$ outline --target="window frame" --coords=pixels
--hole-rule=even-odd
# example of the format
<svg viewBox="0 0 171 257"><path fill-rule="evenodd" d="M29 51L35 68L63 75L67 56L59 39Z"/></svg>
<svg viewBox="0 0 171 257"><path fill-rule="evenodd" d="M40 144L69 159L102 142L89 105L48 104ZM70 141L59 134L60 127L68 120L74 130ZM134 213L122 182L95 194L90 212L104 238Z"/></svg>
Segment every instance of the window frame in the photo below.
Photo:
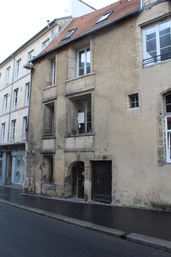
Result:
<svg viewBox="0 0 171 257"><path fill-rule="evenodd" d="M9 66L6 70L6 75L5 84L6 86L9 85L10 74L11 66Z"/></svg>
<svg viewBox="0 0 171 257"><path fill-rule="evenodd" d="M49 38L47 39L43 42L42 43L42 49L45 49L49 43L50 39Z"/></svg>
<svg viewBox="0 0 171 257"><path fill-rule="evenodd" d="M16 135L16 119L15 119L11 121L11 140L12 142L15 141Z"/></svg>
<svg viewBox="0 0 171 257"><path fill-rule="evenodd" d="M3 109L3 114L7 113L8 101L8 94L5 94L4 96Z"/></svg>
<svg viewBox="0 0 171 257"><path fill-rule="evenodd" d="M28 105L29 103L29 97L30 91L29 93L30 89L30 82L28 82L27 84L26 82L25 93L25 105Z"/></svg>
<svg viewBox="0 0 171 257"><path fill-rule="evenodd" d="M17 89L14 89L14 94L13 103L13 107L14 111L16 108L17 110L18 102L19 88L15 88Z"/></svg>
<svg viewBox="0 0 171 257"><path fill-rule="evenodd" d="M128 95L129 99L129 108L132 109L139 108L140 106L139 100L139 96L138 91L137 93L133 93Z"/></svg>
<svg viewBox="0 0 171 257"><path fill-rule="evenodd" d="M27 129L27 119L28 121L27 116L24 116L23 119L23 140L26 140L27 132L26 133Z"/></svg>
<svg viewBox="0 0 171 257"><path fill-rule="evenodd" d="M96 23L97 24L98 24L108 19L114 11L115 10L112 10L108 11L108 12L103 14L98 20Z"/></svg>
<svg viewBox="0 0 171 257"><path fill-rule="evenodd" d="M4 142L5 138L5 126L6 128L5 124L6 125L4 121L2 124L1 122L1 142Z"/></svg>
<svg viewBox="0 0 171 257"><path fill-rule="evenodd" d="M29 52L28 53L28 62L29 62L33 59L34 49Z"/></svg>
<svg viewBox="0 0 171 257"><path fill-rule="evenodd" d="M167 58L163 60L161 59L167 54L161 55L161 51L162 49L160 45L160 26L163 24L170 23L170 36L171 34L171 19L166 19L168 20L160 21L158 22L149 26L143 28L142 32L143 42L143 65L146 66L153 65L162 62L166 61L171 60L171 56L171 52L167 53L168 55L169 53L170 57ZM146 36L146 31L152 29L154 29L155 35L156 52L156 56L152 57L147 56L149 55L147 51L147 46L146 41L147 43ZM171 44L166 47L171 47ZM156 59L155 61L153 60Z"/></svg>
<svg viewBox="0 0 171 257"><path fill-rule="evenodd" d="M171 93L167 93L169 94L165 95L164 101L165 109L165 133L166 149L166 163L171 163L171 129L168 128L168 119L170 119L171 121L171 112L167 112L167 105L166 100L167 96L169 96L170 95L171 97Z"/></svg>
<svg viewBox="0 0 171 257"><path fill-rule="evenodd" d="M86 46L88 47L85 47L81 49L80 48L77 52L77 77L83 76L91 73L91 54L90 46ZM83 52L84 50L85 58L83 69L83 74L80 74L80 69L81 71L79 63L80 59L79 55L82 51ZM89 52L90 58L89 56L90 60L90 65L88 66L87 65L87 53ZM87 67L90 67L89 68L89 72L87 72ZM88 49L89 51L87 51Z"/></svg>
<svg viewBox="0 0 171 257"><path fill-rule="evenodd" d="M16 63L16 78L20 78L19 77L21 70L21 58L17 60Z"/></svg>

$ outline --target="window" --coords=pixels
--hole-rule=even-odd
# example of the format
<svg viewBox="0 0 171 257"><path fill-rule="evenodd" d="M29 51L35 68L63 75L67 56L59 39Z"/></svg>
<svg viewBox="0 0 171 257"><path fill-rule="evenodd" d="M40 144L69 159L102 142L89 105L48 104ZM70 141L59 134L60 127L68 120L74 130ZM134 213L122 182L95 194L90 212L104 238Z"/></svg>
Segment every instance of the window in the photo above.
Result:
<svg viewBox="0 0 171 257"><path fill-rule="evenodd" d="M14 90L14 103L13 108L16 109L17 108L18 100L18 95L19 89L18 88Z"/></svg>
<svg viewBox="0 0 171 257"><path fill-rule="evenodd" d="M2 123L1 126L1 141L4 142L5 136L5 123Z"/></svg>
<svg viewBox="0 0 171 257"><path fill-rule="evenodd" d="M8 95L7 93L6 95L4 95L3 109L3 110L4 115L7 111Z"/></svg>
<svg viewBox="0 0 171 257"><path fill-rule="evenodd" d="M0 159L0 181L2 178L2 159Z"/></svg>
<svg viewBox="0 0 171 257"><path fill-rule="evenodd" d="M33 50L29 52L28 55L28 61L31 61L33 58L34 50Z"/></svg>
<svg viewBox="0 0 171 257"><path fill-rule="evenodd" d="M55 73L56 69L56 63L54 59L52 62L52 85L55 85L56 81L56 71Z"/></svg>
<svg viewBox="0 0 171 257"><path fill-rule="evenodd" d="M30 83L27 83L26 86L25 101L25 104L28 105L29 103L29 93L30 87Z"/></svg>
<svg viewBox="0 0 171 257"><path fill-rule="evenodd" d="M42 43L42 47L43 49L48 45L49 41L49 39L48 39Z"/></svg>
<svg viewBox="0 0 171 257"><path fill-rule="evenodd" d="M171 94L170 94L165 97L165 109L166 115L165 119L166 135L166 161L170 163L171 163Z"/></svg>
<svg viewBox="0 0 171 257"><path fill-rule="evenodd" d="M78 115L77 117L78 121L78 132L79 134L91 132L91 101L87 99L87 100L82 101L78 101L77 105Z"/></svg>
<svg viewBox="0 0 171 257"><path fill-rule="evenodd" d="M62 41L68 39L73 35L76 30L76 28L69 30L62 39Z"/></svg>
<svg viewBox="0 0 171 257"><path fill-rule="evenodd" d="M45 81L44 83L45 87L51 86L56 84L56 64L55 57L51 57L53 58L47 59L46 66Z"/></svg>
<svg viewBox="0 0 171 257"><path fill-rule="evenodd" d="M129 106L130 108L134 108L139 107L139 100L138 93L134 93L136 94L129 95Z"/></svg>
<svg viewBox="0 0 171 257"><path fill-rule="evenodd" d="M16 78L18 78L20 73L21 67L21 59L19 59L16 63Z"/></svg>
<svg viewBox="0 0 171 257"><path fill-rule="evenodd" d="M12 142L15 141L16 125L16 120L12 120L11 123L11 140Z"/></svg>
<svg viewBox="0 0 171 257"><path fill-rule="evenodd" d="M144 50L144 59L143 61L144 65L153 64L162 61L164 61L171 58L171 20L154 25L143 30Z"/></svg>
<svg viewBox="0 0 171 257"><path fill-rule="evenodd" d="M5 84L8 85L9 85L10 71L11 67L8 67L6 70L6 79Z"/></svg>
<svg viewBox="0 0 171 257"><path fill-rule="evenodd" d="M104 21L105 19L106 21L109 17L113 12L114 11L110 11L106 13L102 16L101 17L96 23L97 24Z"/></svg>
<svg viewBox="0 0 171 257"><path fill-rule="evenodd" d="M67 124L67 134L70 135L76 135L90 133L92 132L92 121L91 102L91 94L87 94L89 95L85 95L68 99L67 106L67 117L68 115Z"/></svg>
<svg viewBox="0 0 171 257"><path fill-rule="evenodd" d="M25 117L23 117L23 140L26 140L27 124L27 116Z"/></svg>
<svg viewBox="0 0 171 257"><path fill-rule="evenodd" d="M44 132L44 136L50 136L54 135L54 103L47 103L49 104L45 104L44 109L44 127L43 125Z"/></svg>
<svg viewBox="0 0 171 257"><path fill-rule="evenodd" d="M78 76L84 75L90 73L90 48L86 48L84 49L79 51L78 54Z"/></svg>

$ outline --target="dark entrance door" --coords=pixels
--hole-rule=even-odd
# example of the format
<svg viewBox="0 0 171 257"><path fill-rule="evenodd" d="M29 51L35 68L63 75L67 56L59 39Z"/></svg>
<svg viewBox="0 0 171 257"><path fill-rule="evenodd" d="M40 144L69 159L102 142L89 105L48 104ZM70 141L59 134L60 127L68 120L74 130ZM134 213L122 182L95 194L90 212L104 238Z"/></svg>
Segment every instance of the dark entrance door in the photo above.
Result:
<svg viewBox="0 0 171 257"><path fill-rule="evenodd" d="M110 161L93 161L92 164L92 198L93 200L107 203L111 203L111 189L112 177L111 173L112 167L112 162Z"/></svg>
<svg viewBox="0 0 171 257"><path fill-rule="evenodd" d="M79 198L84 198L84 163L82 162L78 162L76 163L75 163L72 169L73 186L73 196Z"/></svg>

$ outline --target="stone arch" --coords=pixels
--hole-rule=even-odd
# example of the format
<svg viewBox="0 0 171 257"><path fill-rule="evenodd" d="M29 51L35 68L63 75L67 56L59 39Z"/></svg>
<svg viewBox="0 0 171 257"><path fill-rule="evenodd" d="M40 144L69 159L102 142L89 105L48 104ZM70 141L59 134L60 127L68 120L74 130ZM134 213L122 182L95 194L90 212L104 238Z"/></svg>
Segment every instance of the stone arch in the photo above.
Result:
<svg viewBox="0 0 171 257"><path fill-rule="evenodd" d="M80 161L75 161L70 165L69 169L70 175L71 173L70 178L71 196L75 198L84 199L84 171L85 167L84 162Z"/></svg>

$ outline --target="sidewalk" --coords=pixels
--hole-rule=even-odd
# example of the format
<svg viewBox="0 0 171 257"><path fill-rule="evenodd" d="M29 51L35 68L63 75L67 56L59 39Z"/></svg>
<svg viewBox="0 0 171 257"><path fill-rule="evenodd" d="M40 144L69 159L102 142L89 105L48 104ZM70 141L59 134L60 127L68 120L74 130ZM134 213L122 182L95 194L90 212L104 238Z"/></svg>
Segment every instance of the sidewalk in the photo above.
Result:
<svg viewBox="0 0 171 257"><path fill-rule="evenodd" d="M39 196L23 194L21 190L4 186L0 186L0 202L8 204L31 211L67 222L72 223L92 229L101 231L117 237L140 243L171 252L171 212L150 210L136 208L122 207L118 207L109 205L78 202L69 200L63 200L43 197Z"/></svg>

